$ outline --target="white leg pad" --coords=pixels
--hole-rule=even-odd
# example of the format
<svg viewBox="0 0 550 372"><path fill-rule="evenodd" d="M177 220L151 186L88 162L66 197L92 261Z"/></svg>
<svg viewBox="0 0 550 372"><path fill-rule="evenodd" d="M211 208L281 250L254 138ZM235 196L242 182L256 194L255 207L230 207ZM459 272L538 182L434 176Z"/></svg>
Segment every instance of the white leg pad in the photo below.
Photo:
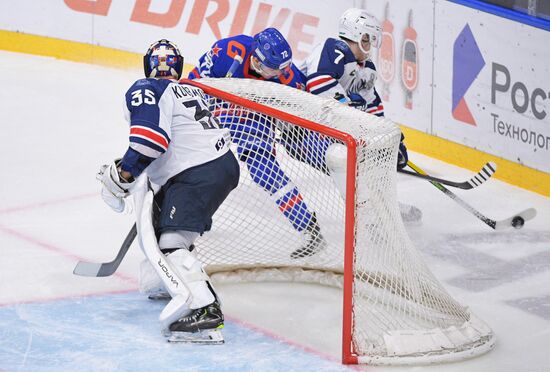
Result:
<svg viewBox="0 0 550 372"><path fill-rule="evenodd" d="M345 201L346 193L346 179L347 171L346 173L347 163L347 147L339 143L334 143L327 148L325 155L325 160L327 167L330 171L330 175L342 197Z"/></svg>
<svg viewBox="0 0 550 372"><path fill-rule="evenodd" d="M197 309L213 303L215 299L214 295L207 285L209 278L203 269L202 264L197 258L195 252L190 252L186 249L179 249L168 256L168 258L179 275L183 280L191 293L191 300L188 306L192 309Z"/></svg>
<svg viewBox="0 0 550 372"><path fill-rule="evenodd" d="M161 313L159 319L165 328L177 319L188 314L190 310L203 307L215 301L214 295L207 285L209 277L203 270L202 265L194 253L184 249L179 249L166 257L161 251L158 244L152 222L152 206L154 194L147 189L146 180L142 180L136 187L134 193L134 199L136 203L136 219L139 244L145 255L164 284L172 299Z"/></svg>
<svg viewBox="0 0 550 372"><path fill-rule="evenodd" d="M161 324L163 329L167 329L171 324L182 317L189 315L192 312L188 305L188 297L181 295L177 295L173 297L161 312L159 316L159 320Z"/></svg>
<svg viewBox="0 0 550 372"><path fill-rule="evenodd" d="M146 294L156 294L162 292L167 292L163 282L151 263L146 257L140 265L139 288L140 292Z"/></svg>
<svg viewBox="0 0 550 372"><path fill-rule="evenodd" d="M175 320L189 313L189 304L191 301L191 293L187 287L184 279L179 277L178 271L174 268L172 264L160 250L157 241L152 222L152 214L153 192L148 190L144 176L136 186L134 193L134 199L136 206L136 220L138 235L138 240L140 247L172 297L171 301L161 313L159 319L163 327L166 327Z"/></svg>
<svg viewBox="0 0 550 372"><path fill-rule="evenodd" d="M148 259L147 258L142 261L140 265L139 288L141 293L152 295L156 295L166 293L167 290L163 282ZM194 242L199 235L197 232L183 231L167 231L162 234L158 244L161 250L179 248L188 249Z"/></svg>

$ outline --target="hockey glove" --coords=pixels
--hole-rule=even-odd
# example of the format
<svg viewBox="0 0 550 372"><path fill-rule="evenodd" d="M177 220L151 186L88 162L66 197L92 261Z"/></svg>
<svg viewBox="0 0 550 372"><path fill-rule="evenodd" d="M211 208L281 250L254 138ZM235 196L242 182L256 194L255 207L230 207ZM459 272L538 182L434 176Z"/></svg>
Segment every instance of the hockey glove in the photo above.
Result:
<svg viewBox="0 0 550 372"><path fill-rule="evenodd" d="M366 107L367 103L365 99L361 94L355 93L350 93L349 96L350 102L347 104L351 107L359 108Z"/></svg>
<svg viewBox="0 0 550 372"><path fill-rule="evenodd" d="M116 159L113 163L106 165L102 165L96 177L103 185L101 192L101 195L106 204L117 213L123 212L128 213L132 212L132 205L125 198L130 194L129 191L136 181L128 182L121 178L118 169L121 159Z"/></svg>
<svg viewBox="0 0 550 372"><path fill-rule="evenodd" d="M404 143L404 137L402 133L401 140L399 146L398 155L397 168L399 169L403 169L407 164L408 160L408 156L407 149Z"/></svg>

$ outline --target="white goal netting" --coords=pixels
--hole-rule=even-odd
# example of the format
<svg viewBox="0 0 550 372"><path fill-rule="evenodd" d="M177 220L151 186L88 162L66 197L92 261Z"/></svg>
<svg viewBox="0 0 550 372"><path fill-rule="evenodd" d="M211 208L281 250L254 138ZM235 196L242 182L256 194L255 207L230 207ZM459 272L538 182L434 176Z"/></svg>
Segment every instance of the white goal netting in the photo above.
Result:
<svg viewBox="0 0 550 372"><path fill-rule="evenodd" d="M344 359L374 364L400 364L431 363L469 358L489 350L495 343L491 329L450 296L429 270L408 237L398 209L396 187L396 164L400 130L393 122L345 106L334 100L326 99L278 84L247 79L200 79L209 98L210 110L221 124L231 129L234 152L241 161L241 179L238 188L231 193L214 217L213 230L197 240L197 252L214 280L267 280L310 281L342 287L350 293L349 305L344 312L344 324L350 324L350 338L344 333L344 354ZM357 145L355 173L351 175L357 185L355 194L345 196L345 150L327 157L327 149L346 149L344 141L334 139L335 133L330 128L352 135ZM238 103L211 88L249 100ZM353 255L345 267L343 258L346 246ZM351 199L351 213L353 225L346 213L346 199ZM343 281L345 271L350 284L347 290ZM277 112L262 113L266 107ZM346 225L349 229L346 244Z"/></svg>

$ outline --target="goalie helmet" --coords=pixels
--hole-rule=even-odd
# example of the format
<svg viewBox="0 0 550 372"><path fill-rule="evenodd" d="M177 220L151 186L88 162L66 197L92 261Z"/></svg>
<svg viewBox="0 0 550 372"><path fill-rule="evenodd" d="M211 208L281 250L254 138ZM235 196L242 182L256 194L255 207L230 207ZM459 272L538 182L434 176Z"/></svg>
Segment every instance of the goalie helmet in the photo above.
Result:
<svg viewBox="0 0 550 372"><path fill-rule="evenodd" d="M364 9L352 8L344 12L339 21L338 31L340 37L357 43L361 51L366 54L369 54L370 50L365 50L361 42L364 35L369 35L370 46L377 48L381 45L381 27L379 22L376 18L365 11Z"/></svg>
<svg viewBox="0 0 550 372"><path fill-rule="evenodd" d="M180 79L183 69L184 59L179 50L175 44L165 39L161 39L150 46L143 58L144 72L146 77L172 77L176 79Z"/></svg>
<svg viewBox="0 0 550 372"><path fill-rule="evenodd" d="M260 66L251 66L259 73L266 72L265 66L268 70L277 71L279 75L284 69L290 66L292 59L292 52L290 46L282 34L276 28L267 28L254 36L254 41L252 47L252 54L259 62Z"/></svg>

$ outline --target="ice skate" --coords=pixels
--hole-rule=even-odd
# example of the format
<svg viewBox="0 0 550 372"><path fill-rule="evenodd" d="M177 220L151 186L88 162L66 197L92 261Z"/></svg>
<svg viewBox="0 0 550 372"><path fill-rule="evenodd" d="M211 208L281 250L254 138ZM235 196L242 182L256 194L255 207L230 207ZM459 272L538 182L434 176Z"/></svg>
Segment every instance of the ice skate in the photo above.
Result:
<svg viewBox="0 0 550 372"><path fill-rule="evenodd" d="M422 219L422 211L418 208L412 205L406 204L399 202L399 208L401 216L402 219L405 224L420 224Z"/></svg>
<svg viewBox="0 0 550 372"><path fill-rule="evenodd" d="M327 243L320 231L320 227L318 224L315 216L313 216L310 225L305 229L302 232L303 237L305 242L303 246L299 248L292 252L290 256L292 259L296 259L313 256L327 247Z"/></svg>
<svg viewBox="0 0 550 372"><path fill-rule="evenodd" d="M191 314L180 319L171 324L165 334L169 342L197 343L200 344L224 344L224 339L221 330L224 326L224 318L218 300L211 304L201 308L193 310Z"/></svg>

